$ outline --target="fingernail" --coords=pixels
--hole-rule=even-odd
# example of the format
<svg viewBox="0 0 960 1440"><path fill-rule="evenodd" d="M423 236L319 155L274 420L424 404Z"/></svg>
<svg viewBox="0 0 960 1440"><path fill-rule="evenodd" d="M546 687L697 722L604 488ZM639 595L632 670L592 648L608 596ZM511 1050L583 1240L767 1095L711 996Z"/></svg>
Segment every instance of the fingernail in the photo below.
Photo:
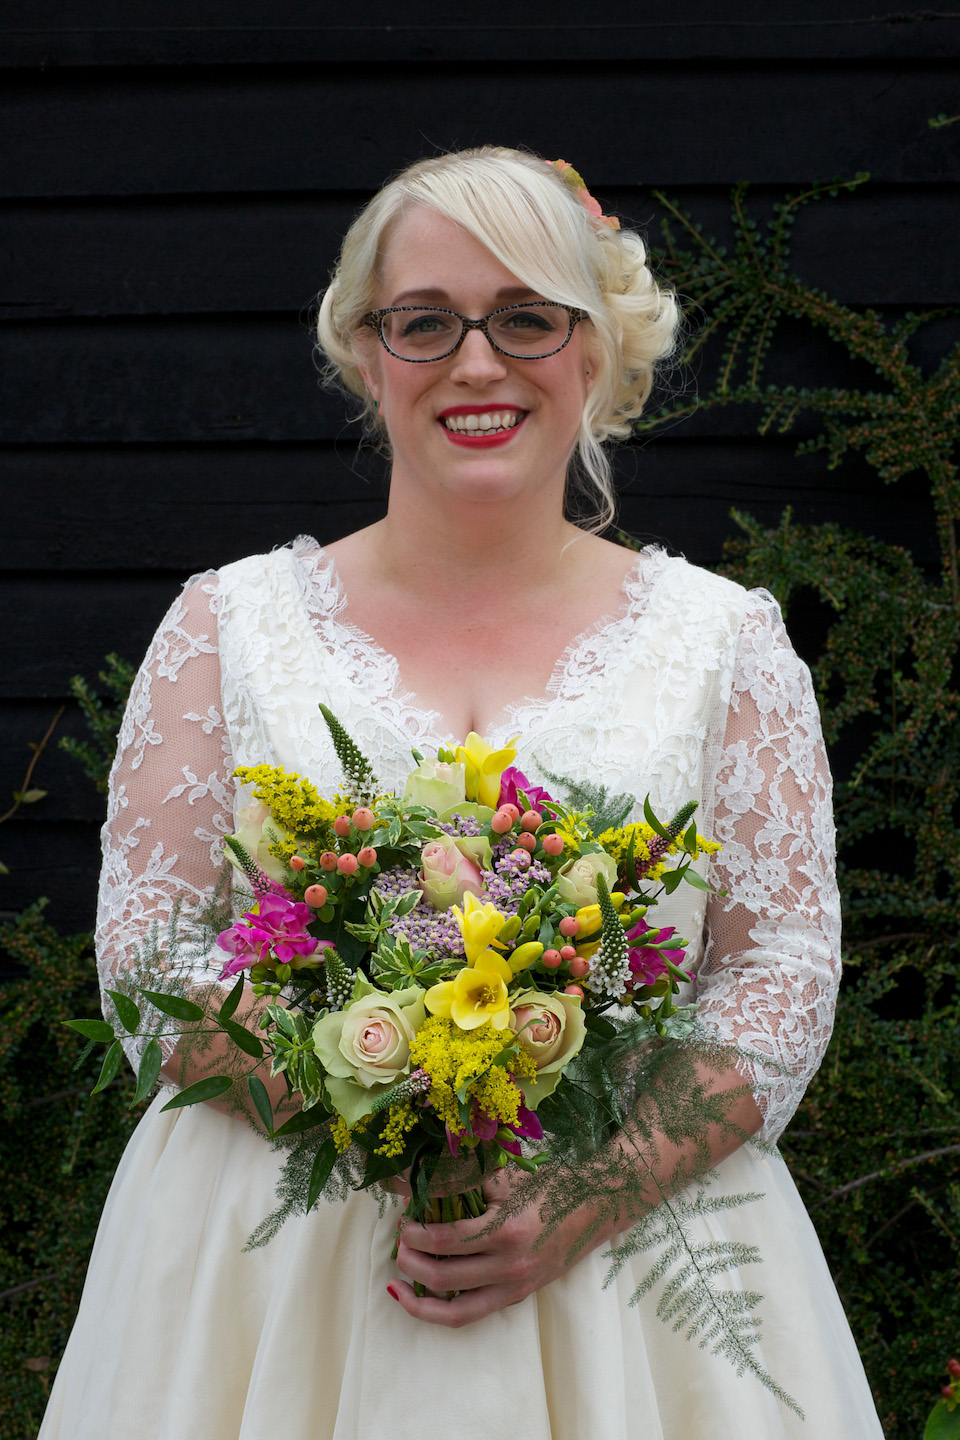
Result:
<svg viewBox="0 0 960 1440"><path fill-rule="evenodd" d="M386 1289L388 1294L395 1300L399 1302L399 1296L397 1292L392 1285L387 1285Z"/></svg>

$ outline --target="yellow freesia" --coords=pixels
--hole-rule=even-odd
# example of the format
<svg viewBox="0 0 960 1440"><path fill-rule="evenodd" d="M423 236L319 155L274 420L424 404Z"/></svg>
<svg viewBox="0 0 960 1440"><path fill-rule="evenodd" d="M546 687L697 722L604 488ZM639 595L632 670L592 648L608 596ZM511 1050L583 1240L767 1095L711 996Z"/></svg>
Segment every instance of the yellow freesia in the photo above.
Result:
<svg viewBox="0 0 960 1440"><path fill-rule="evenodd" d="M462 935L468 965L473 966L477 957L493 945L504 950L504 944L497 938L507 919L491 902L480 902L474 893L468 891L464 894L463 907L451 906L450 912L454 917Z"/></svg>
<svg viewBox="0 0 960 1440"><path fill-rule="evenodd" d="M487 950L478 956L475 964L461 969L453 981L443 982L428 989L424 998L427 1010L439 1017L452 1020L461 1030L475 1029L489 1021L496 1030L503 1030L509 1025L510 1011L507 983L513 978L511 968L504 959L491 950Z"/></svg>
<svg viewBox="0 0 960 1440"><path fill-rule="evenodd" d="M599 931L603 925L601 910L599 903L595 903L579 908L576 912L576 918L580 923L580 928L577 934L577 939L582 940ZM619 910L623 905L627 896L621 891L611 891L609 897L614 908Z"/></svg>
<svg viewBox="0 0 960 1440"><path fill-rule="evenodd" d="M541 942L526 942L514 950L507 958L511 972L514 977L539 959L545 949Z"/></svg>
<svg viewBox="0 0 960 1440"><path fill-rule="evenodd" d="M516 759L516 737L502 749L494 750L477 732L470 732L466 738L465 744L456 749L456 760L465 765L466 798L495 810L499 799L502 773Z"/></svg>

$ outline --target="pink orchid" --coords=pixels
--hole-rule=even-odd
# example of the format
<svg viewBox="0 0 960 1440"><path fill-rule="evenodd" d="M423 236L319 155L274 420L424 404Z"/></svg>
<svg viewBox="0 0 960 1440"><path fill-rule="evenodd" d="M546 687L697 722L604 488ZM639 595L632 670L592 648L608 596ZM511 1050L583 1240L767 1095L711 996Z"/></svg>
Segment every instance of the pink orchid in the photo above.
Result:
<svg viewBox="0 0 960 1440"><path fill-rule="evenodd" d="M307 926L314 917L310 907L285 893L262 894L256 906L217 937L217 945L234 957L223 966L220 978L224 979L258 963L290 964L299 969L319 948L331 948L331 941L320 941L308 933Z"/></svg>
<svg viewBox="0 0 960 1440"><path fill-rule="evenodd" d="M501 774L501 786L498 807L511 804L521 809L525 808L518 799L518 791L522 790L531 806L535 808L544 801L549 802L553 799L544 788L532 784L516 766L510 766Z"/></svg>

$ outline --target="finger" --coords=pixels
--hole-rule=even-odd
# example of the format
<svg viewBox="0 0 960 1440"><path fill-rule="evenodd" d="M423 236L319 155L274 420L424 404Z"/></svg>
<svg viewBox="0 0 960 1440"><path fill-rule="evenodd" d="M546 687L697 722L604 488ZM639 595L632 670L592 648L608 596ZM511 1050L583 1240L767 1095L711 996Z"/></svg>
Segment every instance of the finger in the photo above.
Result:
<svg viewBox="0 0 960 1440"><path fill-rule="evenodd" d="M497 1287L490 1286L465 1292L450 1300L433 1296L417 1297L412 1286L399 1279L388 1285L388 1292L410 1316L417 1320L450 1328L461 1328L487 1316L510 1302L502 1298Z"/></svg>
<svg viewBox="0 0 960 1440"><path fill-rule="evenodd" d="M495 1284L503 1279L505 1270L501 1257L489 1254L458 1257L437 1256L409 1249L401 1243L396 1258L397 1270L409 1280L418 1282L434 1292L468 1291Z"/></svg>
<svg viewBox="0 0 960 1440"><path fill-rule="evenodd" d="M421 1224L411 1219L404 1219L401 1229L402 1240L412 1249L430 1254L459 1255L482 1253L491 1249L496 1232L487 1233L491 1217L484 1216L456 1222Z"/></svg>

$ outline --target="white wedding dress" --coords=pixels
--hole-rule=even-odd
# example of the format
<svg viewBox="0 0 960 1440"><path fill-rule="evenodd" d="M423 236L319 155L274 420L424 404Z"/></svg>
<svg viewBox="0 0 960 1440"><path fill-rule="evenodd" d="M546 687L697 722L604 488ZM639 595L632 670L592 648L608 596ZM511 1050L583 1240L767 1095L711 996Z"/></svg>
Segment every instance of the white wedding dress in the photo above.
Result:
<svg viewBox="0 0 960 1440"><path fill-rule="evenodd" d="M201 1106L161 1114L162 1092L143 1118L123 1157L106 1204L75 1329L57 1377L39 1440L487 1440L499 1432L530 1440L857 1440L882 1434L860 1361L811 1223L779 1154L744 1148L718 1167L713 1193L763 1192L763 1198L701 1219L698 1237L757 1243L764 1259L733 1282L762 1292L760 1361L805 1412L802 1421L755 1380L675 1333L655 1316L655 1295L632 1307L627 1303L647 1264L634 1261L604 1290L607 1263L598 1250L522 1303L457 1332L415 1321L387 1295L395 1217L364 1192L289 1221L268 1247L244 1254L244 1240L272 1207L280 1160L244 1121ZM838 975L839 932L829 780L808 673L789 645L774 602L654 550L641 553L624 586L621 610L575 641L557 664L548 694L513 707L485 738L498 745L519 732L518 764L532 780L546 769L650 798L659 815L698 797L700 829L724 842L712 872L722 898L684 887L657 911L688 937L702 1016L716 1032L757 1055L756 1084L768 1141L782 1132L829 1040ZM157 918L162 925L178 895L201 897L213 884L236 808L232 766L267 761L304 773L330 794L342 779L317 702L329 704L367 754L385 788L403 782L414 746L427 753L453 741L403 688L395 660L355 628L329 556L308 539L192 581L165 618L133 688L112 776L98 932L101 973L106 986Z"/></svg>

